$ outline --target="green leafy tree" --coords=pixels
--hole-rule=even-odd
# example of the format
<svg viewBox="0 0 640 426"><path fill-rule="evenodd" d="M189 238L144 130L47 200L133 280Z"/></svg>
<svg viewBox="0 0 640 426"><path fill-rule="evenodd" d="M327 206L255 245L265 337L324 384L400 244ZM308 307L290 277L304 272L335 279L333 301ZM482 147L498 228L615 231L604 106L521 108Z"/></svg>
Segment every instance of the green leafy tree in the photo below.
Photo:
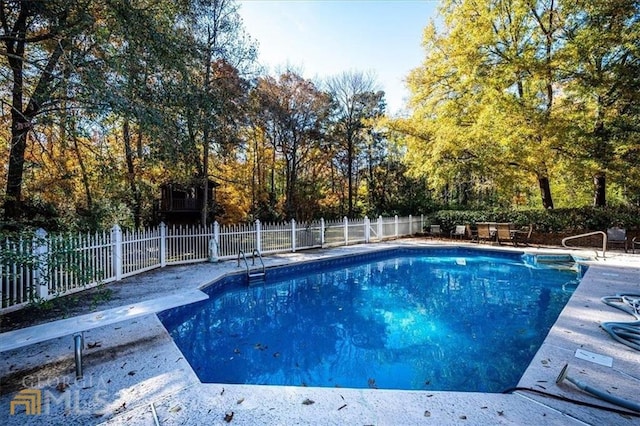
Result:
<svg viewBox="0 0 640 426"><path fill-rule="evenodd" d="M537 182L542 208L554 208L552 188L562 188L565 194L576 193L575 186L586 187L582 169L590 170L596 181L595 204L604 205L604 175L630 167L629 160L637 157L637 74L638 67L637 2L566 2L554 0L502 1L452 0L444 3L442 10L444 21L441 31L432 24L425 30L424 41L426 56L424 63L409 75L408 81L412 94L413 115L391 122L393 130L404 132L412 173L428 176L431 184L440 190L446 203L452 182L471 181L479 193L483 187L493 189L504 205L521 204L521 196L530 193L529 182ZM637 187L618 172L617 179L624 188Z"/></svg>
<svg viewBox="0 0 640 426"><path fill-rule="evenodd" d="M456 0L445 2L443 9L445 29L439 34L433 24L426 28L423 42L427 56L422 66L411 73L408 82L413 94L414 116L397 125L397 129L411 127L408 146L416 160L425 153L424 170L432 170L437 163L438 169L430 178L442 188L460 177L468 181L475 173L478 184L484 181L511 192L516 181L532 176L538 182L543 208L553 208L550 181L550 168L554 154L553 147L557 140L554 128L555 85L557 78L555 54L559 22L554 2Z"/></svg>
<svg viewBox="0 0 640 426"><path fill-rule="evenodd" d="M563 52L566 58L565 75L565 90L567 97L564 105L571 116L568 122L571 133L580 143L576 150L569 153L578 163L592 174L594 183L593 205L606 206L607 175L616 177L619 186L629 188L637 194L639 187L636 183L640 177L631 165L638 162L640 122L638 105L640 101L640 3L632 0L607 1L588 1L577 3L567 2L565 13L569 16L564 33L566 41Z"/></svg>

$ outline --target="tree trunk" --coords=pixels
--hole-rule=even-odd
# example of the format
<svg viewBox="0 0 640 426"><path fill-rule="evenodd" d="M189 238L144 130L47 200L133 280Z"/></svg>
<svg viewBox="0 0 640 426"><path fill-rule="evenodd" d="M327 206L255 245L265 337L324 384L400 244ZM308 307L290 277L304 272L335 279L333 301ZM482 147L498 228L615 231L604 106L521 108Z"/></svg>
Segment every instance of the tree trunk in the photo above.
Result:
<svg viewBox="0 0 640 426"><path fill-rule="evenodd" d="M353 205L353 164L354 160L353 157L354 153L353 144L353 136L348 136L347 149L347 162L348 168L347 172L348 178L348 218L353 218L353 212L354 214Z"/></svg>
<svg viewBox="0 0 640 426"><path fill-rule="evenodd" d="M602 207L606 206L606 174L603 170L594 175L594 207Z"/></svg>
<svg viewBox="0 0 640 426"><path fill-rule="evenodd" d="M369 206L371 209L375 204L375 195L374 184L375 186L374 177L373 157L372 148L370 144L367 149L367 163L368 179L367 186Z"/></svg>
<svg viewBox="0 0 640 426"><path fill-rule="evenodd" d="M203 187L201 214L201 224L203 227L207 227L208 209L208 194L209 172L208 174L210 145L209 139L210 135L210 121L209 116L210 112L206 110L203 126L203 138L202 177L202 189ZM212 55L210 48L205 59L205 68L204 91L208 92L210 89L212 77L211 78ZM209 34L209 42L211 47L212 39L215 44L215 36L217 28L214 28L214 35L211 34L211 28L208 28Z"/></svg>
<svg viewBox="0 0 640 426"><path fill-rule="evenodd" d="M465 182L460 183L458 189L459 192L458 197L459 202L461 206L467 206L469 203L469 199L470 185L469 181L465 181Z"/></svg>
<svg viewBox="0 0 640 426"><path fill-rule="evenodd" d="M543 207L546 209L553 209L554 207L550 187L549 178L545 176L538 176L539 189L540 188Z"/></svg>
<svg viewBox="0 0 640 426"><path fill-rule="evenodd" d="M272 151L272 156L270 169L269 176L269 206L272 211L276 211L275 210L277 203L276 178L276 167L275 167L277 159L276 151L274 142L274 148Z"/></svg>
<svg viewBox="0 0 640 426"><path fill-rule="evenodd" d="M76 155L81 172L81 176L86 198L87 202L87 208L89 212L93 212L93 208L92 195L87 170L81 153L76 134L75 130L74 128L73 139L74 147Z"/></svg>
<svg viewBox="0 0 640 426"><path fill-rule="evenodd" d="M296 158L297 154L294 148L291 158L286 158L286 179L285 212L287 220L295 219L296 211L297 175Z"/></svg>
<svg viewBox="0 0 640 426"><path fill-rule="evenodd" d="M23 68L24 60L25 40L14 41L10 37L5 40L5 49L9 53L7 61L11 67L13 77L11 115L11 145L7 173L7 179L4 206L5 220L19 219L22 202L22 188L27 138L28 133L32 126L32 120L40 111L43 103L50 99L52 91L51 83L55 75L54 71L64 51L68 44L68 40L63 39L58 42L41 73L40 78L24 111L24 72ZM25 33L27 28L26 24L27 14L21 14L22 19L16 22L14 29L17 33Z"/></svg>
<svg viewBox="0 0 640 426"><path fill-rule="evenodd" d="M4 205L5 220L17 220L20 216L22 200L22 187L26 148L27 142L27 135L29 128L29 123L21 116L18 118L13 116L11 143L7 176L6 193ZM20 115L13 110L11 115Z"/></svg>
<svg viewBox="0 0 640 426"><path fill-rule="evenodd" d="M201 222L202 226L207 226L208 213L208 206L209 202L208 198L209 186L209 176L208 172L209 162L209 144L208 139L209 137L208 126L206 126L203 138L203 167L202 186L203 190L202 199Z"/></svg>
<svg viewBox="0 0 640 426"><path fill-rule="evenodd" d="M134 218L134 225L136 229L139 229L141 225L141 216L140 197L136 182L135 170L133 158L133 151L131 142L130 125L128 118L123 125L123 140L125 152L125 157L127 168L127 178L133 199L132 205Z"/></svg>

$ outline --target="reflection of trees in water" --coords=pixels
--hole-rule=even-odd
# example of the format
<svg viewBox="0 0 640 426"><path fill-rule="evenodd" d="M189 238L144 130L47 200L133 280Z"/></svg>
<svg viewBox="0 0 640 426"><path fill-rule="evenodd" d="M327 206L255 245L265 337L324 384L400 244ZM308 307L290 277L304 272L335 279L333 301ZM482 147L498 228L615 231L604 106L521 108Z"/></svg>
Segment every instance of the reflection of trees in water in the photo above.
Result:
<svg viewBox="0 0 640 426"><path fill-rule="evenodd" d="M189 361L204 381L222 381L243 383L257 378L257 383L271 381L274 376L282 383L298 385L331 385L327 383L316 383L317 379L306 372L324 370L327 366L345 365L350 358L357 357L358 346L380 346L384 341L384 328L373 319L363 318L354 307L355 294L360 291L356 282L358 278L349 273L339 275L332 279L325 275L297 279L290 283L268 286L257 286L237 292L226 293L210 303L210 308L195 315L177 329L174 337L181 347L184 343L195 350L195 357ZM221 365L210 374L203 373L208 365Z"/></svg>
<svg viewBox="0 0 640 426"><path fill-rule="evenodd" d="M380 261L356 268L312 275L273 285L251 287L225 293L208 302L209 309L183 316L188 319L172 333L181 348L189 347L193 354L188 359L203 381L242 383L272 383L297 385L365 387L373 382L378 387L407 387L407 384L384 383L395 379L391 373L387 379L377 378L380 370L399 371L397 379L410 380L412 389L461 389L483 391L499 391L510 378L516 382L544 337L536 337L536 330L548 330L569 296L560 290L568 276L553 277L547 271L513 267L506 262L439 260L434 263L424 258L415 258ZM436 327L447 327L432 334L424 332L425 321ZM393 322L406 312L408 324L400 326ZM408 336L397 337L397 327L403 328ZM421 338L412 342L412 333Z"/></svg>
<svg viewBox="0 0 640 426"><path fill-rule="evenodd" d="M428 287L419 283L414 286L414 293L425 299L424 308L432 315L447 322L451 330L451 338L457 339L457 363L438 363L437 367L425 365L426 376L435 377L430 383L436 385L440 379L454 383L452 389L458 389L461 381L479 391L500 391L500 385L510 378L515 385L569 297L562 289L562 285L571 274L560 274L549 269L534 269L512 266L507 263L477 262L468 259L464 265L449 265L445 268L436 266L422 268L424 282L438 283L431 293L422 291Z"/></svg>

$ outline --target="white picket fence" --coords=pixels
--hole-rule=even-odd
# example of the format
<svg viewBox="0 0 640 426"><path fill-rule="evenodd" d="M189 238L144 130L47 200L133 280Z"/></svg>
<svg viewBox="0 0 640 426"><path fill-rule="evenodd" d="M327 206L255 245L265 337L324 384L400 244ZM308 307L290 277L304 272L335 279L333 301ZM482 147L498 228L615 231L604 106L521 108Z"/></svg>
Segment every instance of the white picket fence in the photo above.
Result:
<svg viewBox="0 0 640 426"><path fill-rule="evenodd" d="M163 224L141 230L122 230L117 224L109 232L68 235L49 235L40 228L32 238L12 239L6 238L0 250L0 270L2 281L0 314L23 307L36 300L46 300L69 294L153 269L170 265L238 258L240 251L249 254L256 250L263 254L290 252L313 248L374 242L420 233L424 228L424 216L396 217L369 219L326 221L322 220L306 223L291 222L270 224L257 221L251 224L221 225L216 222L209 227L191 226L169 227Z"/></svg>

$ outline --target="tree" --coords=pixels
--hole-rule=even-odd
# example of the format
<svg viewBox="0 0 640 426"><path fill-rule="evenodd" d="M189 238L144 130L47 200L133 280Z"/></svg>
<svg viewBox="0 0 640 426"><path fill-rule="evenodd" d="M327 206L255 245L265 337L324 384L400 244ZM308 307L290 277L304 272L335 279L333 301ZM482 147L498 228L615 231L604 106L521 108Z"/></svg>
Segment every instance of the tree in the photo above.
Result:
<svg viewBox="0 0 640 426"><path fill-rule="evenodd" d="M246 82L240 77L243 72L249 72L256 55L256 51L252 41L244 32L238 12L238 4L233 0L195 0L193 9L186 21L191 29L196 50L194 60L189 65L189 70L183 75L182 106L187 123L189 141L192 148L200 146L201 150L198 174L204 188L205 197L201 217L202 224L206 224L209 216L207 195L209 182L209 159L212 147L217 147L219 151L228 149L227 143L232 141L233 132L229 132L229 126L237 124L248 88Z"/></svg>
<svg viewBox="0 0 640 426"><path fill-rule="evenodd" d="M2 54L11 69L10 85L3 87L3 103L9 106L11 121L11 132L10 149L4 207L6 220L14 220L18 218L21 210L23 177L28 134L33 128L37 117L53 109L62 98L58 84L67 66L70 50L74 48L74 42L78 36L86 32L95 23L91 15L92 1L69 2L62 0L40 1L21 1L1 0L0 5L0 22L2 33L0 37L4 48Z"/></svg>
<svg viewBox="0 0 640 426"><path fill-rule="evenodd" d="M271 77L260 78L256 89L260 100L259 107L261 111L257 124L266 139L272 144L273 153L283 161L285 212L285 218L296 218L296 213L301 207L299 198L302 192L304 173L314 170L313 166L322 155L322 144L331 106L330 97L321 91L311 82L290 71L281 75L278 80ZM275 191L275 167L272 171L271 191Z"/></svg>
<svg viewBox="0 0 640 426"><path fill-rule="evenodd" d="M122 112L129 121L134 117L142 121L140 96L136 97L132 88L140 89L138 95L148 88L152 73L167 52L179 52L174 43L168 43L174 33L176 17L184 4L170 1L136 2L121 0L98 1L94 0L69 1L57 0L41 1L5 0L0 2L0 21L3 46L2 57L10 67L11 75L1 86L3 102L10 110L12 132L4 203L5 217L9 221L19 219L23 200L23 177L25 169L25 153L39 131L44 133L47 125L56 120L66 127L62 131L72 137L87 124L86 120L66 120L57 118L67 116L78 117L77 112L84 111L87 116L103 118L111 111ZM134 71L139 77L145 73L148 80L133 80ZM129 87L122 83L123 79L130 83ZM122 71L129 71L125 78Z"/></svg>
<svg viewBox="0 0 640 426"><path fill-rule="evenodd" d="M581 142L579 150L571 153L593 175L594 187L594 206L606 206L606 175L618 174L622 183L629 174L628 162L624 159L638 150L639 119L637 106L640 100L640 3L632 0L619 0L614 2L586 1L579 4L567 3L566 13L569 17L564 34L566 44L563 50L568 66L564 68L566 82L565 91L567 95L566 105L571 106L572 118L569 122L572 134ZM630 180L624 186L633 185Z"/></svg>
<svg viewBox="0 0 640 426"><path fill-rule="evenodd" d="M599 2L566 2L559 0L528 0L506 1L451 0L443 4L444 26L438 32L432 24L425 30L424 41L426 58L422 66L412 71L408 79L414 110L412 116L391 123L392 128L404 132L413 173L421 173L446 193L453 182L471 178L479 185L492 186L506 205L520 199L518 193L527 192L528 181L536 180L542 207L554 208L552 175L566 187L586 187L579 179L585 169L591 172L596 183L595 204L605 204L605 175L629 166L629 159L636 158L638 71L638 3L633 1ZM625 189L636 186L618 171L617 179Z"/></svg>
<svg viewBox="0 0 640 426"><path fill-rule="evenodd" d="M143 219L143 180L145 153L162 126L167 112L164 105L156 101L167 88L162 83L164 77L177 74L183 67L177 52L190 50L184 46L190 41L179 32L175 31L179 16L186 12L168 2L155 2L144 8L129 8L126 3L113 2L113 17L103 24L109 31L97 33L94 37L104 34L105 39L95 47L102 66L93 69L85 78L95 81L93 95L98 100L96 121L106 117L114 122L111 130L118 135L124 152L125 170L125 179L131 195L127 201L132 212L135 228L141 227Z"/></svg>
<svg viewBox="0 0 640 426"><path fill-rule="evenodd" d="M362 147L365 128L365 119L376 117L384 113L385 106L384 101L384 92L375 90L376 85L375 80L371 75L353 71L354 72L346 72L328 79L327 84L328 89L332 96L337 109L334 137L339 140L343 158L342 162L345 166L345 172L347 180L348 196L348 216L352 217L354 213L354 205L355 193L357 186L353 184L357 174L356 161Z"/></svg>
<svg viewBox="0 0 640 426"><path fill-rule="evenodd" d="M409 83L417 110L412 118L413 126L425 120L423 128L410 133L426 133L428 149L434 156L427 162L427 167L444 167L447 181L462 173L467 175L475 169L492 178L495 185L506 188L526 173L537 178L543 208L553 208L550 181L550 171L555 147L561 139L555 131L556 125L554 113L558 77L556 55L558 47L558 33L561 21L554 1L502 1L453 0L445 3L442 10L446 27L440 35L432 24L425 32L424 43L427 56L423 66L413 71L409 77Z"/></svg>

